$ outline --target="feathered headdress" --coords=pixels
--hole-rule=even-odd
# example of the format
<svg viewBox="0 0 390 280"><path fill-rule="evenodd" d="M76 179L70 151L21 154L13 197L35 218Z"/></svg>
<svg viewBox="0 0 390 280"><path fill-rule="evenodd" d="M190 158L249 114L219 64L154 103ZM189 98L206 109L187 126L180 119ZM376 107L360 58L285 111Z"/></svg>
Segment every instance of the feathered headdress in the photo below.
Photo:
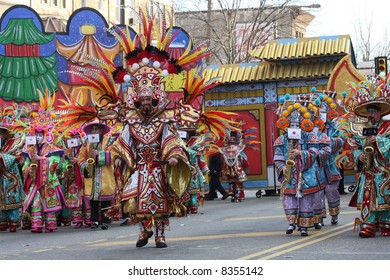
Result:
<svg viewBox="0 0 390 280"><path fill-rule="evenodd" d="M367 110L370 106L378 108L380 111L381 116L387 115L390 111L390 105L388 101L390 100L390 72L385 78L379 75L375 76L371 81L362 81L357 84L353 83L348 83L348 85L353 94L354 105L353 108L356 115L363 117L367 117Z"/></svg>
<svg viewBox="0 0 390 280"><path fill-rule="evenodd" d="M248 128L244 128L245 122L242 120L235 120L235 121L229 128L227 133L225 137L225 145L229 144L238 145L244 145L249 148L257 150L259 149L260 141L256 140L258 138L257 133L256 134L257 129L252 127Z"/></svg>
<svg viewBox="0 0 390 280"><path fill-rule="evenodd" d="M208 49L207 44L203 43L193 49L191 44L189 44L183 54L177 59L169 56L168 48L180 31L180 28L174 32L172 27L167 29L165 25L165 18L162 16L161 25L156 22L156 15L153 15L149 22L143 10L140 15L134 10L140 19L143 28L143 32L134 38L131 38L130 33L127 29L123 30L114 24L115 31L108 29L107 31L117 38L122 47L125 51L126 69L117 67L118 71L114 75L115 80L122 83L125 81L126 71L131 74L139 70L141 62L144 66L147 58L147 62L155 68L159 68L163 77L169 74L177 74L184 70L188 70L192 68L204 58L211 54Z"/></svg>
<svg viewBox="0 0 390 280"><path fill-rule="evenodd" d="M38 110L32 112L29 127L26 128L28 135L34 135L39 132L43 132L45 136L46 143L51 143L55 140L54 130L56 122L60 119L54 111L55 94L54 92L51 96L47 88L44 94L38 89L37 89L40 99L40 106Z"/></svg>
<svg viewBox="0 0 390 280"><path fill-rule="evenodd" d="M8 130L10 133L14 134L23 132L28 126L29 118L32 109L27 106L19 106L16 102L12 105L0 107L0 128Z"/></svg>
<svg viewBox="0 0 390 280"><path fill-rule="evenodd" d="M318 117L319 112L318 107L320 104L320 99L313 100L312 94L299 95L294 98L289 94L287 94L279 99L280 104L275 113L280 116L276 124L278 128L282 130L286 130L290 127L291 123L299 123L302 130L308 132L312 131L314 127L314 119Z"/></svg>
<svg viewBox="0 0 390 280"><path fill-rule="evenodd" d="M337 92L333 91L328 91L324 90L318 92L314 86L311 91L312 93L312 100L315 100L316 104L319 103L318 107L320 112L319 116L314 121L314 125L320 129L318 130L323 130L326 124L331 124L339 115L337 108L339 105L343 105L345 102L346 92L343 92L342 95L343 99L339 98Z"/></svg>

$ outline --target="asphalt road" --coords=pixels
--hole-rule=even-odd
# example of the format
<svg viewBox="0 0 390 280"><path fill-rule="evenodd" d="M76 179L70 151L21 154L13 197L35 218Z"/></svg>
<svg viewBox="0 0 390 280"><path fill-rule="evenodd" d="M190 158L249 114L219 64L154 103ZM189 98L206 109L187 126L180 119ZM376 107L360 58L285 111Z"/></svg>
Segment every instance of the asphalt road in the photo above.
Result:
<svg viewBox="0 0 390 280"><path fill-rule="evenodd" d="M161 260L165 259L176 260L390 260L390 237L383 237L378 233L377 237L368 239L361 239L353 229L353 221L359 214L355 209L348 206L351 194L341 196L341 213L339 217L339 224L334 226L330 225L330 218L326 219L324 227L320 230L309 230L309 236L301 237L298 231L286 236L285 231L288 225L283 212L281 201L278 196L264 196L256 199L255 190L248 190L244 201L240 203L233 203L228 199L224 201L220 199L212 201L205 201L198 214L194 214L181 218L172 217L170 229L166 231L167 248L161 249L155 248L154 238L149 239L149 244L142 248L135 248L139 230L138 226L120 226L121 221L114 221L107 230L85 228L77 229L70 227L60 227L56 232L35 234L25 230L19 230L15 233L0 232L0 260Z"/></svg>

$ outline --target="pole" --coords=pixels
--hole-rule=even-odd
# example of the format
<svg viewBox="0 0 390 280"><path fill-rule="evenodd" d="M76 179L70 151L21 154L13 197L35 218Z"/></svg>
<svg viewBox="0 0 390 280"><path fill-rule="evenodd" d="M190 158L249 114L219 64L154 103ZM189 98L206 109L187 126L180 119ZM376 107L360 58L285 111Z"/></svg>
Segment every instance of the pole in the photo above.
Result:
<svg viewBox="0 0 390 280"><path fill-rule="evenodd" d="M120 0L120 23L121 25L125 25L125 0Z"/></svg>

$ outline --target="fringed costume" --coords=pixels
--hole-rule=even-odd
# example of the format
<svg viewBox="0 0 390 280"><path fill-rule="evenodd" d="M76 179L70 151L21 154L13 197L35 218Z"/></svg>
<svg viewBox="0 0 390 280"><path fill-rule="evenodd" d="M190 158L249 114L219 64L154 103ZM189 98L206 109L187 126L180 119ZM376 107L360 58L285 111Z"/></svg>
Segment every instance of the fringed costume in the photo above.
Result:
<svg viewBox="0 0 390 280"><path fill-rule="evenodd" d="M390 154L388 148L390 144L390 121L382 121L382 117L390 113L390 105L388 101L390 94L389 90L390 78L390 74L385 77L378 76L372 81L365 81L358 84L349 84L353 93L354 105L353 110L357 118L349 124L354 137L348 139L348 143L351 147L352 152L355 164L355 171L359 176L355 193L351 200L350 205L355 206L361 211L361 217L355 219L355 228L359 228L359 236L364 238L376 236L377 228L382 236L390 236L390 193L389 182L390 174L389 170L390 164Z"/></svg>
<svg viewBox="0 0 390 280"><path fill-rule="evenodd" d="M10 133L11 125L6 121L4 111L1 111L3 119L0 119L0 209L1 213L0 218L0 231L6 231L8 228L10 232L16 232L16 230L19 226L20 222L20 212L24 198L23 181L20 172L20 157L18 153L19 148L24 144L22 136L16 137Z"/></svg>
<svg viewBox="0 0 390 280"><path fill-rule="evenodd" d="M324 134L313 133L314 125L313 121L315 117L315 104L309 93L307 96L298 97L297 100L290 100L290 94L280 100L281 104L277 113L281 115L277 123L279 128L287 132L277 138L274 144L275 148L274 162L277 169L278 179L282 184L280 193L283 201L283 206L289 226L286 233L291 234L295 229L297 224L301 231L302 236L308 236L307 228L314 227L314 210L315 194L321 191L325 188L325 183L321 178L320 163L325 161L330 151L330 139Z"/></svg>

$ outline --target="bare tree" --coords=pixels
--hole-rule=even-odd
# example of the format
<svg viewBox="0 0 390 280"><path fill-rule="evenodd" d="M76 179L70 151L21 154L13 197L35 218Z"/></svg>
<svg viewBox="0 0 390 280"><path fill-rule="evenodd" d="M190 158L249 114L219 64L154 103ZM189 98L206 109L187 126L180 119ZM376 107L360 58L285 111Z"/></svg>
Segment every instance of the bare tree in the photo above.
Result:
<svg viewBox="0 0 390 280"><path fill-rule="evenodd" d="M249 62L251 59L248 50L260 47L270 40L278 38L286 38L293 37L300 32L294 32L294 25L305 20L304 13L301 8L306 6L296 6L292 5L294 0L273 1L267 0L250 1L252 6L245 6L244 0L207 0L194 3L190 6L183 6L183 1L180 1L181 6L175 6L176 14L175 13L176 24L182 27L189 33L195 44L207 40L209 40L214 49L214 55L213 59L216 63L225 64L231 64L243 62ZM305 19L310 21L306 25L313 19Z"/></svg>
<svg viewBox="0 0 390 280"><path fill-rule="evenodd" d="M355 25L355 34L354 45L356 45L356 55L358 60L367 61L373 60L376 56L390 56L390 44L389 39L388 32L387 28L381 32L381 36L380 41L373 41L376 40L372 38L374 27L374 13L371 13L369 17L355 17L354 27ZM367 15L367 13L364 14Z"/></svg>

